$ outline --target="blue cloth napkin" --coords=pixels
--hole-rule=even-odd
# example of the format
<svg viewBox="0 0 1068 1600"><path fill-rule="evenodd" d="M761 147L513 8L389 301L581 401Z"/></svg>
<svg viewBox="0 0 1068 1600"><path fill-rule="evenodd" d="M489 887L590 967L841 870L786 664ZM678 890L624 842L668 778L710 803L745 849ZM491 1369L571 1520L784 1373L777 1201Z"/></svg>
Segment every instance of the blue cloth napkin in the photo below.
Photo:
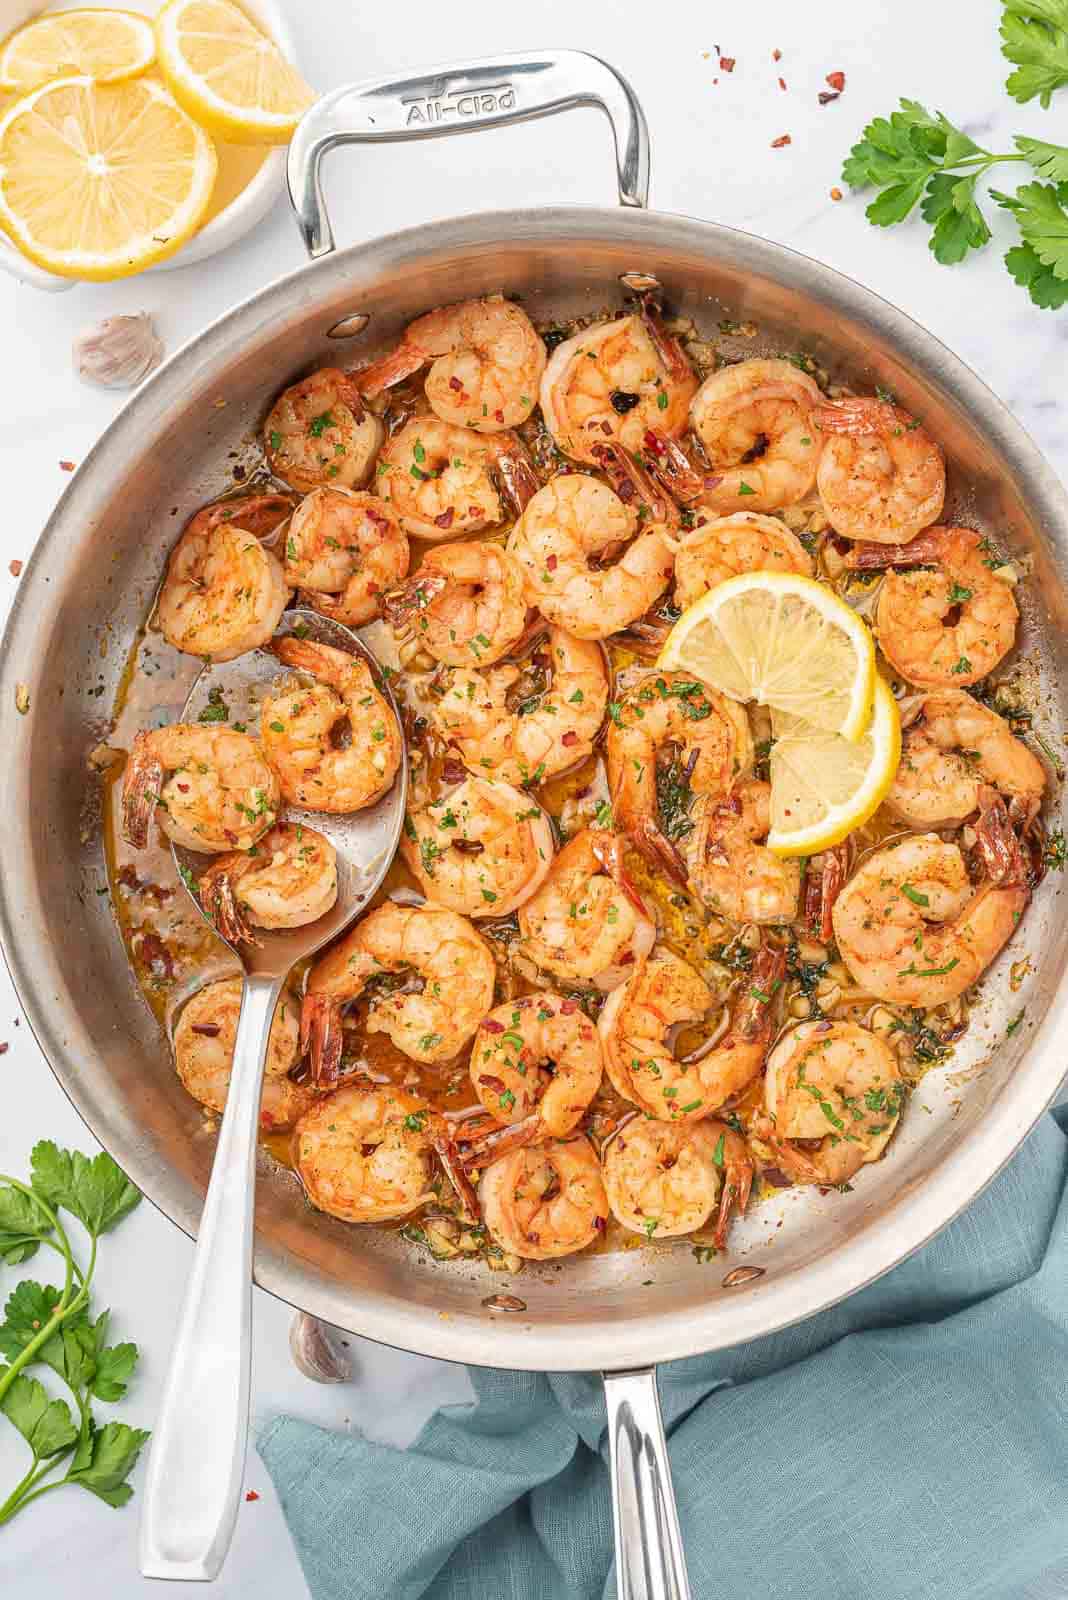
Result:
<svg viewBox="0 0 1068 1600"><path fill-rule="evenodd" d="M1068 1554L1068 1107L1044 1119L1007 1169L974 1206L925 1249L841 1306L756 1343L661 1368L661 1393L693 1592L701 1600L1023 1600ZM472 1370L477 1402L440 1409L407 1452L279 1416L265 1427L258 1446L279 1493L314 1600L589 1600L614 1594L605 1410L597 1377Z"/></svg>

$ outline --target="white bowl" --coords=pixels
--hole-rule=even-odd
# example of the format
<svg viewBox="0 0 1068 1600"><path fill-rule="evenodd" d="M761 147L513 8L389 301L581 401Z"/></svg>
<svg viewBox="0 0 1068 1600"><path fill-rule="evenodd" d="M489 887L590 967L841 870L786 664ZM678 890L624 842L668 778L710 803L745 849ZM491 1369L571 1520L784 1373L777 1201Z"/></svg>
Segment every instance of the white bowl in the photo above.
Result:
<svg viewBox="0 0 1068 1600"><path fill-rule="evenodd" d="M172 256L148 271L162 271L200 261L225 248L256 226L267 214L285 185L287 147L276 145L246 188ZM78 280L57 276L33 264L0 233L0 269L24 282L51 292L67 290ZM0 0L0 40L41 12L109 4L109 0L60 0L43 5L40 0ZM289 60L295 61L293 42L280 0L239 0L244 9L277 42ZM164 0L110 0L124 8L155 15Z"/></svg>

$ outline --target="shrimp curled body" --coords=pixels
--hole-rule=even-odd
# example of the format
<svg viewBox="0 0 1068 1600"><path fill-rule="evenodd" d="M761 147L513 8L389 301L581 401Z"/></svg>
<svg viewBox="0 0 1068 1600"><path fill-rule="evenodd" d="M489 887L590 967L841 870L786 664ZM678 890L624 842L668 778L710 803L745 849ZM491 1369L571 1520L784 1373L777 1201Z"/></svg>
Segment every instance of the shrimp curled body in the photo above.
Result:
<svg viewBox="0 0 1068 1600"><path fill-rule="evenodd" d="M383 594L407 574L409 558L409 543L392 510L378 496L331 487L318 489L306 496L294 513L288 528L285 549L285 573L287 582L300 589L302 602L349 627L363 626L380 614Z"/></svg>
<svg viewBox="0 0 1068 1600"><path fill-rule="evenodd" d="M552 1259L583 1250L603 1232L609 1212L598 1159L588 1141L581 1137L520 1148L491 1163L483 1173L479 1192L486 1227L503 1250L534 1260Z"/></svg>
<svg viewBox="0 0 1068 1600"><path fill-rule="evenodd" d="M211 1111L221 1114L225 1110L242 998L242 979L228 978L206 985L189 999L181 1012L174 1033L175 1068L183 1085L192 1096ZM260 1126L269 1132L288 1129L316 1099L315 1091L309 1084L296 1084L288 1075L299 1058L299 1002L284 992L277 1004L271 1028L260 1107Z"/></svg>
<svg viewBox="0 0 1068 1600"><path fill-rule="evenodd" d="M320 1099L300 1120L293 1135L294 1161L310 1202L318 1209L352 1223L374 1223L404 1217L432 1197L434 1142L443 1136L443 1122L419 1096L391 1087L363 1088L351 1083Z"/></svg>
<svg viewBox="0 0 1068 1600"><path fill-rule="evenodd" d="M154 808L162 831L177 844L202 853L251 849L276 821L280 805L280 783L258 740L232 729L177 723L152 731L142 731L135 736L125 771L122 800L124 837L138 849L146 846L150 816Z"/></svg>
<svg viewBox="0 0 1068 1600"><path fill-rule="evenodd" d="M1019 612L1011 586L996 575L983 558L983 536L968 528L937 527L911 541L906 549L917 561L932 564L912 571L889 571L884 581L877 601L876 630L880 646L893 667L913 684L933 688L964 688L990 674L1014 645Z"/></svg>
<svg viewBox="0 0 1068 1600"><path fill-rule="evenodd" d="M397 720L363 656L290 636L277 640L271 649L285 665L312 676L312 685L296 685L265 697L261 709L261 735L266 753L279 775L286 800L314 811L348 813L372 805L389 791L401 762L402 742ZM347 722L352 740L346 749L335 748L331 740L335 729Z"/></svg>
<svg viewBox="0 0 1068 1600"><path fill-rule="evenodd" d="M281 929L306 925L322 916L334 905L337 895L337 869L335 848L323 835L304 825L280 821L249 850L218 855L199 877L197 887L202 906L222 936L232 943L240 941L256 942L253 928Z"/></svg>
<svg viewBox="0 0 1068 1600"><path fill-rule="evenodd" d="M286 389L272 407L264 425L266 457L271 471L299 492L305 494L322 485L350 488L366 484L385 433L381 422L364 405L353 376L336 368L324 368Z"/></svg>
<svg viewBox="0 0 1068 1600"><path fill-rule="evenodd" d="M341 1006L362 994L370 980L409 971L424 984L421 992L383 991L372 1000L366 1031L386 1033L398 1049L420 1062L451 1060L473 1034L492 1003L496 968L490 949L468 920L451 911L431 906L414 908L387 903L368 914L310 970L302 1017L302 1043L311 1050L313 1079L321 1083L335 1080L341 1053Z"/></svg>
<svg viewBox="0 0 1068 1600"><path fill-rule="evenodd" d="M798 538L778 519L751 512L738 512L697 526L682 538L675 560L675 603L684 610L705 593L730 577L756 571L779 571L811 576L813 569L812 559Z"/></svg>
<svg viewBox="0 0 1068 1600"><path fill-rule="evenodd" d="M224 662L266 643L272 636L290 596L281 560L260 541L288 515L289 503L280 495L263 495L221 503L203 509L192 518L171 553L159 597L157 618L165 639L178 650Z"/></svg>
<svg viewBox="0 0 1068 1600"><path fill-rule="evenodd" d="M720 512L768 512L797 503L809 493L815 480L821 442L812 422L813 411L824 397L812 379L785 360L753 359L719 369L704 380L693 399L690 422L710 462L712 473L700 493L700 504Z"/></svg>
<svg viewBox="0 0 1068 1600"><path fill-rule="evenodd" d="M453 666L490 665L507 653L523 635L527 616L523 572L517 561L499 546L486 542L464 541L432 547L411 579L387 596L386 609L392 623L408 622L417 640L436 660Z"/></svg>
<svg viewBox="0 0 1068 1600"><path fill-rule="evenodd" d="M719 1215L714 1238L717 1248L723 1248L733 1208L744 1214L755 1171L743 1138L723 1122L711 1119L694 1123L669 1123L635 1116L608 1141L601 1159L607 1199L615 1217L628 1230L654 1240L691 1233L703 1227L719 1202Z"/></svg>
<svg viewBox="0 0 1068 1600"><path fill-rule="evenodd" d="M569 840L555 859L542 886L519 910L519 925L524 952L542 969L564 980L610 992L634 972L636 963L650 953L655 939L656 927L625 875L622 838L606 829L588 828Z"/></svg>
<svg viewBox="0 0 1068 1600"><path fill-rule="evenodd" d="M509 785L469 777L423 810L409 812L401 840L401 853L430 902L475 918L507 916L538 890L552 863L554 844L550 820L527 796Z"/></svg>
<svg viewBox="0 0 1068 1600"><path fill-rule="evenodd" d="M902 720L905 726L900 764L885 803L892 813L915 829L935 829L962 823L978 809L982 784L990 784L1009 800L1010 815L1025 824L1039 812L1047 777L1042 763L1010 729L1004 718L962 690L945 688L915 696L902 704Z"/></svg>
<svg viewBox="0 0 1068 1600"><path fill-rule="evenodd" d="M819 459L817 483L825 514L838 534L854 540L905 544L938 519L944 503L946 479L943 452L922 427L903 410L885 401L868 397L846 399L818 406L812 420L826 441Z"/></svg>
<svg viewBox="0 0 1068 1600"><path fill-rule="evenodd" d="M595 1026L575 1002L545 991L500 1005L482 1020L472 1047L469 1069L473 1087L489 1114L499 1123L514 1124L532 1118L531 1138L567 1136L575 1128L600 1087L603 1069L601 1046Z"/></svg>

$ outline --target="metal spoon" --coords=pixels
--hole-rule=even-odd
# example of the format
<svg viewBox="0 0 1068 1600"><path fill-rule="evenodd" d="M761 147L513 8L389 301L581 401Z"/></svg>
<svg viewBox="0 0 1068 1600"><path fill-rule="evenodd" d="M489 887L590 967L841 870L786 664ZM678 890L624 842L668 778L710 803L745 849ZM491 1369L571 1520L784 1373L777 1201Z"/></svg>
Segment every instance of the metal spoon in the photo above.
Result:
<svg viewBox="0 0 1068 1600"><path fill-rule="evenodd" d="M251 1356L251 1286L256 1150L263 1069L276 1002L289 969L340 933L361 911L381 881L393 857L403 822L407 777L405 756L390 792L371 808L343 816L287 810L288 819L307 822L327 837L337 851L338 891L335 907L316 922L291 930L256 930L262 945L232 944L246 972L227 1100L197 1239L195 1256L152 1444L140 1528L140 1569L145 1577L205 1581L217 1576L230 1545L239 1504L247 1439ZM281 671L277 657L258 650L230 662L206 666L194 684L181 720L196 722L206 709L225 703L231 726L242 723L251 734L259 730L259 700ZM278 633L294 633L374 660L353 633L309 610L287 611ZM174 855L188 889L211 858L174 847ZM396 714L391 692L379 677L380 686Z"/></svg>

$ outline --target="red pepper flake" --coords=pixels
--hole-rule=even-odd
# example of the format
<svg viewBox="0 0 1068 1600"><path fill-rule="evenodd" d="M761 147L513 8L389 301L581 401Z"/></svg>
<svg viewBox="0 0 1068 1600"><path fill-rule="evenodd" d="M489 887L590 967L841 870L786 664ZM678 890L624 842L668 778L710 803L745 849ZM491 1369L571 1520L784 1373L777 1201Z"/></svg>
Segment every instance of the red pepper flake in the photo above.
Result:
<svg viewBox="0 0 1068 1600"><path fill-rule="evenodd" d="M505 1029L502 1023L491 1017L485 1017L480 1026L483 1031L494 1035L503 1033Z"/></svg>
<svg viewBox="0 0 1068 1600"><path fill-rule="evenodd" d="M558 564L558 557L554 554L549 554L546 559L546 566L548 571L555 571Z"/></svg>
<svg viewBox="0 0 1068 1600"><path fill-rule="evenodd" d="M782 53L780 49L776 48L772 52L772 58L775 63L782 59Z"/></svg>
<svg viewBox="0 0 1068 1600"><path fill-rule="evenodd" d="M186 794L190 791L190 784L178 782L176 786L181 793Z"/></svg>
<svg viewBox="0 0 1068 1600"><path fill-rule="evenodd" d="M777 81L779 86L781 90L786 91L788 87L784 78L780 76Z"/></svg>
<svg viewBox="0 0 1068 1600"><path fill-rule="evenodd" d="M462 382L455 376L451 376L448 381L450 389L459 392L462 388Z"/></svg>
<svg viewBox="0 0 1068 1600"><path fill-rule="evenodd" d="M841 189L836 186L830 190L830 198L836 202L842 200L843 196Z"/></svg>
<svg viewBox="0 0 1068 1600"><path fill-rule="evenodd" d="M771 142L771 148L776 149L784 147L792 143L792 138L790 134L785 134Z"/></svg>
<svg viewBox="0 0 1068 1600"><path fill-rule="evenodd" d="M736 64L736 58L729 57L722 55L719 58L719 66L721 70L727 73L732 73Z"/></svg>
<svg viewBox="0 0 1068 1600"><path fill-rule="evenodd" d="M568 747L578 742L578 735L574 730L569 730L562 735L561 740L562 745Z"/></svg>
<svg viewBox="0 0 1068 1600"><path fill-rule="evenodd" d="M201 1036L214 1038L219 1036L221 1032L221 1024L209 1022L207 1023L195 1023L191 1025L191 1031Z"/></svg>
<svg viewBox="0 0 1068 1600"><path fill-rule="evenodd" d="M19 577L23 568L23 562L18 559L13 559L9 564L9 571L13 577Z"/></svg>
<svg viewBox="0 0 1068 1600"><path fill-rule="evenodd" d="M565 999L561 1001L560 1010L560 1015L572 1015L580 1009L578 1004L575 1000L569 999Z"/></svg>
<svg viewBox="0 0 1068 1600"><path fill-rule="evenodd" d="M246 1502L252 1503L260 1499L259 1493L253 1489L250 1489L247 1493L245 1497Z"/></svg>
<svg viewBox="0 0 1068 1600"><path fill-rule="evenodd" d="M446 758L442 766L442 776L445 782L452 783L459 783L463 781L466 775L465 767L458 761Z"/></svg>
<svg viewBox="0 0 1068 1600"><path fill-rule="evenodd" d="M70 473L75 470L76 465L73 461L67 460L60 460L59 466L62 471Z"/></svg>
<svg viewBox="0 0 1068 1600"><path fill-rule="evenodd" d="M0 1055L6 1054L9 1049L9 1044L6 1042L0 1042Z"/></svg>
<svg viewBox="0 0 1068 1600"><path fill-rule="evenodd" d="M500 424L504 424L504 413L502 409L499 408L494 411L494 419Z"/></svg>
<svg viewBox="0 0 1068 1600"><path fill-rule="evenodd" d="M444 529L450 528L454 515L454 507L449 507L434 519L435 525Z"/></svg>
<svg viewBox="0 0 1068 1600"><path fill-rule="evenodd" d="M844 72L840 71L834 71L826 75L826 81L830 87L840 93L844 89L846 80Z"/></svg>
<svg viewBox="0 0 1068 1600"><path fill-rule="evenodd" d="M472 519L482 517L483 513L482 506L475 504L469 504L468 509L468 514Z"/></svg>
<svg viewBox="0 0 1068 1600"><path fill-rule="evenodd" d="M634 962L635 958L633 951L629 950L623 953L619 959L619 965L625 965Z"/></svg>
<svg viewBox="0 0 1068 1600"><path fill-rule="evenodd" d="M840 97L840 93L833 93L825 91L821 91L818 95L818 101L821 106L826 105L835 101Z"/></svg>

